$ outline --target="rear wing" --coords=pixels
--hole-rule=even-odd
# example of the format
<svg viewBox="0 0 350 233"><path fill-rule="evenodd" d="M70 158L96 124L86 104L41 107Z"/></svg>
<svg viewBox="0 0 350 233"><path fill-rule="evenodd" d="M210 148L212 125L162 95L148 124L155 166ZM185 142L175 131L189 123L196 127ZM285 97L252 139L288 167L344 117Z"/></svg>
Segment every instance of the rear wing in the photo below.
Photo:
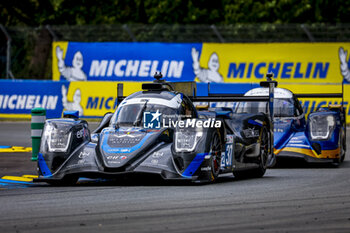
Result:
<svg viewBox="0 0 350 233"><path fill-rule="evenodd" d="M343 108L344 102L344 85L342 82L342 93L323 93L319 94L313 93L294 94L295 97L300 98L341 98L342 100L341 104L340 105L343 110L344 106Z"/></svg>
<svg viewBox="0 0 350 233"><path fill-rule="evenodd" d="M162 76L160 73L156 73L154 77L156 80L152 83L146 83L142 84L142 90L153 91L165 90L172 91L177 91L184 94L188 96L192 102L267 102L269 107L269 118L271 122L271 126L272 142L273 142L273 124L274 119L273 118L274 114L273 110L274 98L274 88L277 87L277 82L271 80L273 74L271 73L267 74L267 81L261 81L260 86L269 88L269 96L245 96L241 94L211 94L208 91L208 96L197 96L196 94L197 87L196 82L181 82L169 83L161 80ZM118 104L126 98L123 94L123 84L119 83L117 86L117 94Z"/></svg>
<svg viewBox="0 0 350 233"><path fill-rule="evenodd" d="M182 93L190 97L196 96L197 94L197 89L196 82L161 82L165 80L157 80L152 83L143 83L142 86L142 90L162 90L177 91ZM123 95L123 83L118 83L117 86L117 92L118 102L120 102L127 97Z"/></svg>
<svg viewBox="0 0 350 233"><path fill-rule="evenodd" d="M342 107L344 103L344 82L342 82L341 85L341 93L327 93L317 94L313 93L307 94L293 94L298 98L341 98L342 100L342 105L341 103Z"/></svg>
<svg viewBox="0 0 350 233"><path fill-rule="evenodd" d="M209 84L208 87L208 96L197 96L197 87L196 82L165 82L165 80L161 80L163 74L155 72L157 73L154 75L155 81L151 83L142 83L142 89L144 90L151 91L160 90L177 91L184 94L188 96L192 102L268 102L269 106L269 114L272 122L273 122L273 118L274 88L277 87L277 82L271 80L273 74L268 72L267 77L267 81L260 82L260 86L269 88L269 96L245 96L242 94L211 94L209 91ZM127 97L123 95L123 83L117 83L117 94L118 104L122 101Z"/></svg>
<svg viewBox="0 0 350 233"><path fill-rule="evenodd" d="M343 98L343 93L327 93L319 94L311 93L309 94L293 94L298 98Z"/></svg>
<svg viewBox="0 0 350 233"><path fill-rule="evenodd" d="M190 97L191 101L196 102L243 102L241 101L248 102L268 102L270 98L267 96L252 96L234 95L227 94L223 95L219 95L215 94L215 96L212 95L206 96Z"/></svg>
<svg viewBox="0 0 350 233"><path fill-rule="evenodd" d="M345 128L346 126L346 115L344 105L344 85L342 82L342 93L329 93L317 94L313 93L309 94L293 94L298 98L341 98L342 100L341 104L329 105L328 104L328 109L332 111L339 111L341 114L342 119L344 123Z"/></svg>

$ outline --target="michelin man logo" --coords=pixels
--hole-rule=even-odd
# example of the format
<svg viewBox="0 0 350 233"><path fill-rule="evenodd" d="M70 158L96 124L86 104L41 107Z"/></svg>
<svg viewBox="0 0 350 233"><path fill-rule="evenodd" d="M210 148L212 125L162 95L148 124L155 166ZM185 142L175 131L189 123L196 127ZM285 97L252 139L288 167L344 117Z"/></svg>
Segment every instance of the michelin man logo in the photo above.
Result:
<svg viewBox="0 0 350 233"><path fill-rule="evenodd" d="M83 108L81 105L81 93L80 89L76 89L73 96L73 101L68 101L67 98L67 90L65 86L63 84L61 89L62 95L62 104L65 110L72 111L79 111L79 116L83 116Z"/></svg>
<svg viewBox="0 0 350 233"><path fill-rule="evenodd" d="M63 58L63 51L58 45L56 48L56 56L58 60L58 69L61 75L69 81L83 81L87 80L87 76L86 75L82 69L83 65L83 57L81 52L79 51L75 53L72 62L72 67L70 67L66 66L64 61Z"/></svg>
<svg viewBox="0 0 350 233"><path fill-rule="evenodd" d="M343 77L343 78L346 82L350 83L350 59L346 60L347 59L348 51L343 49L341 46L339 49L340 67L341 73Z"/></svg>
<svg viewBox="0 0 350 233"><path fill-rule="evenodd" d="M160 121L161 112L160 114L158 109L156 112L144 112L144 128L155 129L160 129L161 127Z"/></svg>
<svg viewBox="0 0 350 233"><path fill-rule="evenodd" d="M218 72L220 65L218 56L214 51L211 55L208 62L208 69L200 67L199 60L199 52L194 48L192 48L191 55L192 55L193 63L193 70L197 78L202 82L207 82L205 83L212 82L223 82L223 78L221 74Z"/></svg>

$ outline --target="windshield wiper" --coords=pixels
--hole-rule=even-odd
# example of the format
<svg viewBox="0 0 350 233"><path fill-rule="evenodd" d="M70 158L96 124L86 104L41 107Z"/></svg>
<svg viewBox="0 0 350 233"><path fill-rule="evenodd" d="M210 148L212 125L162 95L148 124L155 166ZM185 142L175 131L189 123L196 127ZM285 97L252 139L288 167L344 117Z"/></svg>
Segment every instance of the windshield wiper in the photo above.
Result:
<svg viewBox="0 0 350 233"><path fill-rule="evenodd" d="M144 105L140 111L139 112L136 119L133 124L133 126L138 126L141 122L143 117L143 113L147 107L147 102L149 101L146 101Z"/></svg>

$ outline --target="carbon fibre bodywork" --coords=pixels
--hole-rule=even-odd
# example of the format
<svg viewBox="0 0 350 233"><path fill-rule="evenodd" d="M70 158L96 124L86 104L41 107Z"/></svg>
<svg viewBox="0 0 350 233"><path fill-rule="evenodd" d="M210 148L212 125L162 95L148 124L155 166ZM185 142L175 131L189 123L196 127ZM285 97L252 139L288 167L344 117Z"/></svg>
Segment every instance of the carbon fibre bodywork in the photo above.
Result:
<svg viewBox="0 0 350 233"><path fill-rule="evenodd" d="M234 114L232 109L220 108L210 110L198 111L187 96L180 92L166 89L162 86L135 93L124 99L120 104L114 114L106 114L98 128L91 134L86 121L75 118L50 119L46 121L42 139L38 162L39 178L34 182L46 182L54 184L68 184L80 177L115 177L127 175L133 173L145 173L158 174L164 179L175 179L197 181L214 181L221 173L232 173L238 176L260 177L264 175L267 166L273 164L275 160L271 141L272 135L272 128L268 115L264 113L252 114L246 113ZM175 113L179 125L170 125L164 120L159 128L146 127L146 114L151 113L152 121L161 113L163 117L170 116L168 112ZM187 127L180 127L181 120Z"/></svg>

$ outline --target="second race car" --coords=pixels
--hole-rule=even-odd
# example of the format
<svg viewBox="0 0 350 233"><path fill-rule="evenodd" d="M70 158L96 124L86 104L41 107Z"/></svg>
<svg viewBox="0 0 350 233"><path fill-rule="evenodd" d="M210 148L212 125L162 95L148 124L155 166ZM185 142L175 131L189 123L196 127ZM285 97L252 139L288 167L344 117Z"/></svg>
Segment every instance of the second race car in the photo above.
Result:
<svg viewBox="0 0 350 233"><path fill-rule="evenodd" d="M337 166L345 159L346 143L346 130L345 111L342 105L331 105L317 109L315 112L310 113L306 119L305 115L297 97L306 98L341 98L343 93L327 94L294 94L289 90L282 88L274 88L274 100L273 109L274 115L273 119L274 123L274 151L277 159L282 158L301 158L308 162L321 162L330 163ZM258 102L241 102L236 109L236 113L245 112L255 113L258 112L266 112L267 107L266 103ZM269 96L269 89L265 87L260 87L248 91L244 96Z"/></svg>

